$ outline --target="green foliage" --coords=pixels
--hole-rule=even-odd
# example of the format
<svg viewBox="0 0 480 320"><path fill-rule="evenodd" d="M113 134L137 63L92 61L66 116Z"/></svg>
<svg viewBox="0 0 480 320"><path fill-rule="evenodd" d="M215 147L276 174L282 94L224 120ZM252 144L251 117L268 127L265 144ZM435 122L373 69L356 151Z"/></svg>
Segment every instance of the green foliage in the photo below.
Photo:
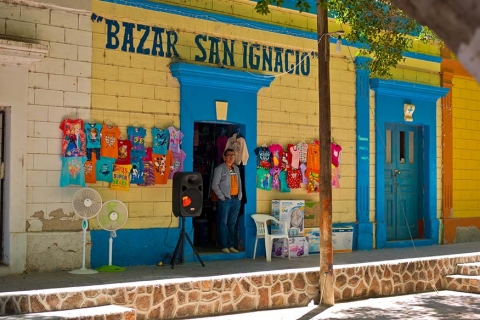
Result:
<svg viewBox="0 0 480 320"><path fill-rule="evenodd" d="M359 42L364 44L356 54L372 56L372 60L368 62L367 67L370 69L372 77L390 78L392 76L390 70L404 59L402 54L413 48L413 39L410 35L418 32L422 27L414 20L409 17L402 11L392 4L387 0L328 0L327 5L330 15L334 17L338 22L349 26L351 30L342 37L346 40L354 43ZM259 0L255 9L258 13L267 14L270 12L268 6L270 2L274 2L279 6L284 0ZM301 11L308 11L309 6L306 6L307 0L297 0L297 8ZM434 33L426 31L424 41ZM321 6L325 4L325 0L318 0Z"/></svg>

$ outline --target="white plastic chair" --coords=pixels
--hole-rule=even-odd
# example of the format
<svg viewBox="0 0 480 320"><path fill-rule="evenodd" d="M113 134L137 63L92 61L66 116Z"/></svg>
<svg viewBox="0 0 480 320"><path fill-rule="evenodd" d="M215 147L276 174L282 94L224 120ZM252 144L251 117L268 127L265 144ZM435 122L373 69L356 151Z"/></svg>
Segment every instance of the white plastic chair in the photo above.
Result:
<svg viewBox="0 0 480 320"><path fill-rule="evenodd" d="M287 225L274 217L266 214L254 214L250 216L255 220L255 222L257 231L256 236L255 244L254 248L253 259L255 259L258 239L263 238L265 239L266 260L271 262L271 258L273 239L285 239L287 244L288 252L290 254L289 244L289 240L287 228ZM267 221L272 221L279 226L280 233L276 234L269 234L268 228ZM290 260L290 256L288 253L288 257Z"/></svg>

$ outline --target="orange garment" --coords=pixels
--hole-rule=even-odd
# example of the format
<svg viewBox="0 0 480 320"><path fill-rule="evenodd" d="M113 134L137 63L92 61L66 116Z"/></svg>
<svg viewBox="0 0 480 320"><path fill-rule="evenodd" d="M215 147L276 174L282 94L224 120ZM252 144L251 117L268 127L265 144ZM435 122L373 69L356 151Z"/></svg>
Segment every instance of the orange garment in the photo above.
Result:
<svg viewBox="0 0 480 320"><path fill-rule="evenodd" d="M118 140L120 136L120 131L117 126L110 125L104 124L102 128L101 135L101 146L100 153L102 157L117 158L118 156Z"/></svg>
<svg viewBox="0 0 480 320"><path fill-rule="evenodd" d="M319 142L313 142L308 144L307 159L307 169L319 170L320 168L320 147L318 143Z"/></svg>
<svg viewBox="0 0 480 320"><path fill-rule="evenodd" d="M170 172L171 167L173 164L173 158L172 151L168 150L166 155L158 154L152 154L152 160L154 167L154 176L155 184L167 184L168 179Z"/></svg>
<svg viewBox="0 0 480 320"><path fill-rule="evenodd" d="M86 161L84 164L84 170L85 182L88 183L96 183L96 174L95 161Z"/></svg>
<svg viewBox="0 0 480 320"><path fill-rule="evenodd" d="M231 182L230 195L238 195L239 192L238 187L238 178L236 174L234 173L230 175L231 178Z"/></svg>

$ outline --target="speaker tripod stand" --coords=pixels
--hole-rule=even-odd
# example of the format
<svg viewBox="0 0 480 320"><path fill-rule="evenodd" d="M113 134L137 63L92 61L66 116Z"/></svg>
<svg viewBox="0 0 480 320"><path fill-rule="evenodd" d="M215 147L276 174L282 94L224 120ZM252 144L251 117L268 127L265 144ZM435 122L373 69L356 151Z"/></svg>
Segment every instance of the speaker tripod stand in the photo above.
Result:
<svg viewBox="0 0 480 320"><path fill-rule="evenodd" d="M187 240L193 250L193 251L203 267L206 265L204 263L197 251L188 235L185 230L185 217L181 217L181 223L182 227L181 228L181 232L174 251L173 255L171 259L171 268L174 269L175 263L176 265L177 255L179 255L179 262L177 263L184 263L184 251L185 239Z"/></svg>

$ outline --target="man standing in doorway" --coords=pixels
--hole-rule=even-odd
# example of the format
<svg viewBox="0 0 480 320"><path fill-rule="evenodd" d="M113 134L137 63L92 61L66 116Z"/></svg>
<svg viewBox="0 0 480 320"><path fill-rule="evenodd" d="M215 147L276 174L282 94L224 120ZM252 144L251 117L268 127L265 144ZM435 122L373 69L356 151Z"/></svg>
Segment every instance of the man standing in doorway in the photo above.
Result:
<svg viewBox="0 0 480 320"><path fill-rule="evenodd" d="M235 153L233 149L226 149L223 156L224 162L215 168L214 175L212 181L212 189L218 197L217 206L217 241L223 253L235 253L240 252L234 248L235 226L241 205L242 193L242 182L240 176L240 172L238 168L234 163L235 159Z"/></svg>

